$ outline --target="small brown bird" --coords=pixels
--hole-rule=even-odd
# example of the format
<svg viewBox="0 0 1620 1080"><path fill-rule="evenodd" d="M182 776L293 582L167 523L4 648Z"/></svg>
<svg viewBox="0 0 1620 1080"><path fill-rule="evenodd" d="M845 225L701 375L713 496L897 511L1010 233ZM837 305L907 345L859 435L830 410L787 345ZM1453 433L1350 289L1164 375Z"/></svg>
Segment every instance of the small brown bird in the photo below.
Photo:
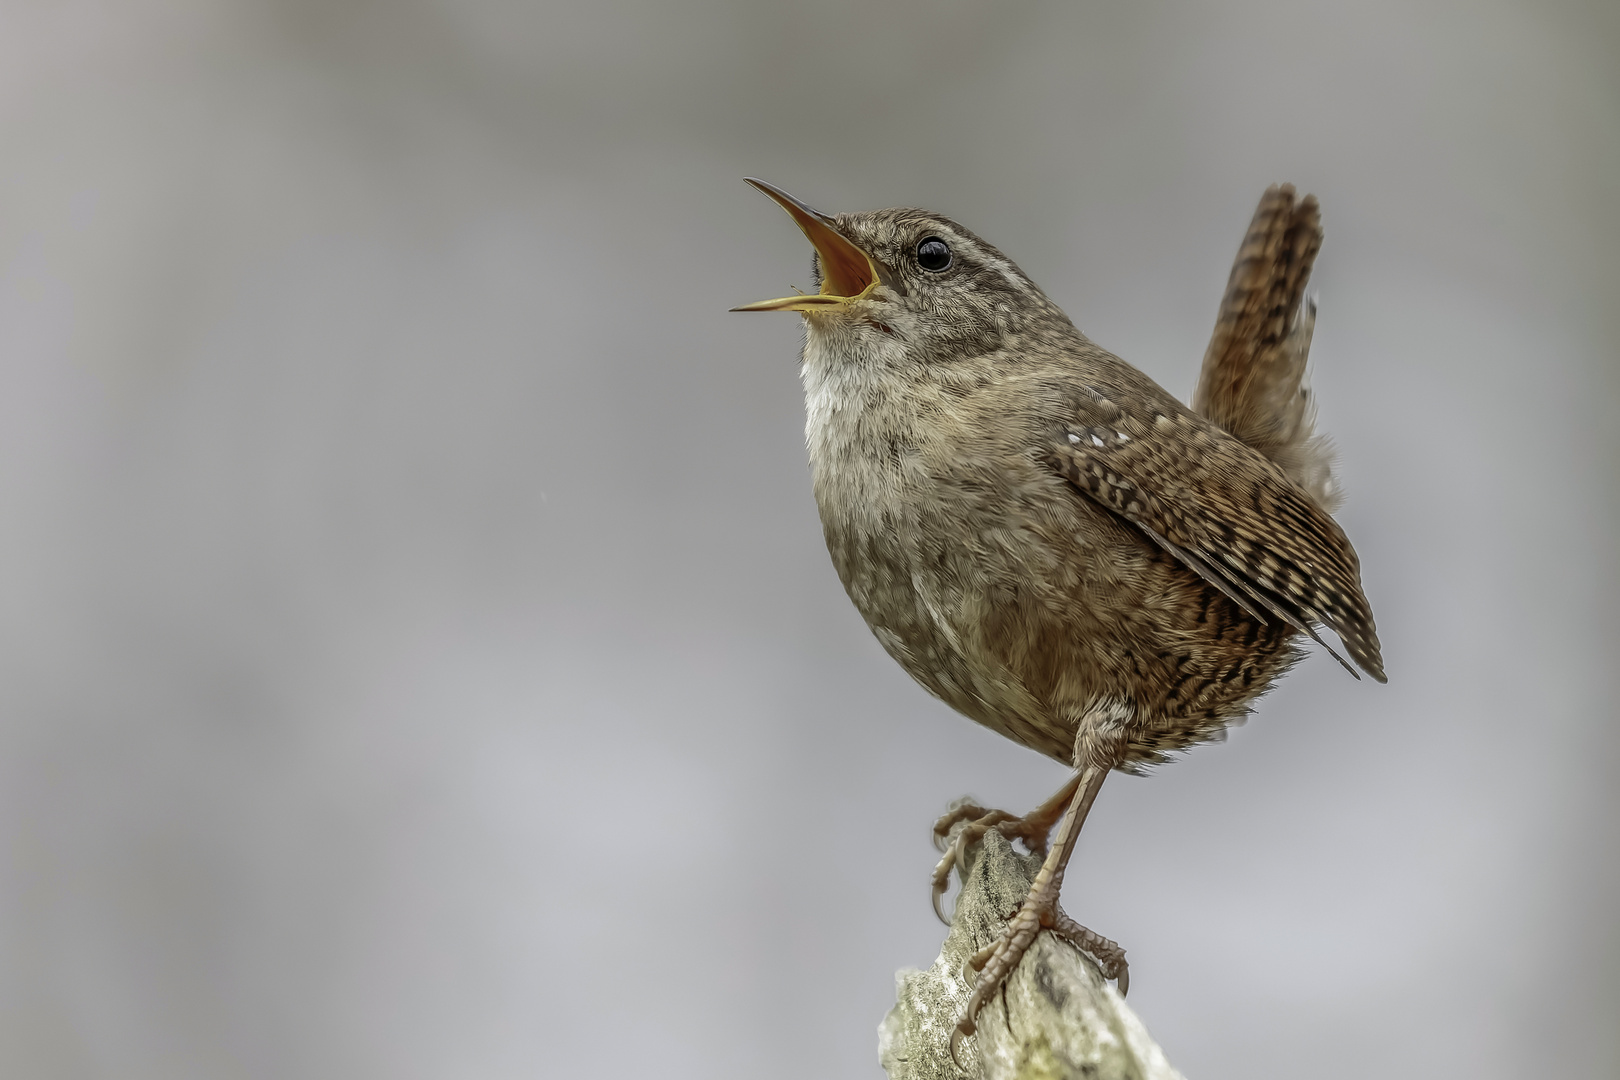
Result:
<svg viewBox="0 0 1620 1080"><path fill-rule="evenodd" d="M1174 752L1217 737L1302 655L1296 634L1329 627L1361 670L1384 682L1380 650L1355 551L1329 513L1337 501L1327 448L1314 431L1313 403L1304 376L1315 310L1303 293L1321 237L1316 200L1276 186L1263 197L1232 274L1191 410L1133 367L1094 344L1001 252L949 218L915 208L826 216L766 182L750 180L791 215L814 246L817 293L764 301L734 310L801 312L806 328L802 369L814 490L832 561L851 599L887 652L930 692L981 724L1078 770L1062 790L1024 817L964 804L935 825L938 840L965 822L935 873L935 907L964 848L991 827L1047 853L1031 892L1000 940L969 961L978 981L951 1044L974 1032L977 1013L1043 928L1068 936L1127 990L1123 949L1064 916L1057 904L1063 873L1088 810L1110 770L1137 772Z"/></svg>

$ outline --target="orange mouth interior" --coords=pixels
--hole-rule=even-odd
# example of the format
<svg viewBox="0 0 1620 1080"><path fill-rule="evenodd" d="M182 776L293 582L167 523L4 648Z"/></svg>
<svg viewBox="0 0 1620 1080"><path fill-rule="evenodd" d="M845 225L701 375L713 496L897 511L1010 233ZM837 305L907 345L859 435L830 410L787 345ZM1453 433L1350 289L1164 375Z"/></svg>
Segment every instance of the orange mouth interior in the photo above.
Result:
<svg viewBox="0 0 1620 1080"><path fill-rule="evenodd" d="M820 293L767 300L731 309L737 311L794 310L802 311L828 307L865 294L878 283L879 273L869 257L832 227L830 219L780 189L750 177L749 182L779 204L797 223L818 253L823 277Z"/></svg>

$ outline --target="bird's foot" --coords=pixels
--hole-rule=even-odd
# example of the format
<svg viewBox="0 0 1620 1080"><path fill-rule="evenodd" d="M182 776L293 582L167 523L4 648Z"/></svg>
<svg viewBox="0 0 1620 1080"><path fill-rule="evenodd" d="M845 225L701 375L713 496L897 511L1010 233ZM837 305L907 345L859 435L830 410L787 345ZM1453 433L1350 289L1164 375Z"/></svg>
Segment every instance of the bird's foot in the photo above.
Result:
<svg viewBox="0 0 1620 1080"><path fill-rule="evenodd" d="M1104 978L1116 982L1118 991L1122 997L1128 995L1129 983L1129 970L1124 949L1118 943L1083 926L1058 909L1051 930L1078 948L1095 962Z"/></svg>
<svg viewBox="0 0 1620 1080"><path fill-rule="evenodd" d="M1061 817L1075 788L1071 783L1050 800L1022 817L1000 810L990 810L963 799L954 804L948 812L936 821L933 832L935 846L944 853L934 870L932 882L932 903L937 917L949 926L950 920L944 912L943 899L948 888L951 871L963 863L967 851L993 829L1010 840L1020 840L1032 854L1046 855L1050 832Z"/></svg>
<svg viewBox="0 0 1620 1080"><path fill-rule="evenodd" d="M1122 992L1128 984L1123 950L1115 943L1084 928L1067 917L1057 905L1065 870L1090 808L1111 767L1107 762L1088 761L1060 791L1023 819L1026 828L1035 827L1044 843L1049 828L1048 815L1056 808L1059 819L1056 838L1047 851L1025 899L993 942L965 961L962 975L973 987L964 1013L951 1036L950 1053L960 1067L959 1047L963 1039L975 1033L977 1016L986 1001L1004 984L1042 929L1052 930L1092 955L1109 978L1118 977ZM1012 819L990 812L971 820L970 826L991 818L979 835ZM956 843L952 845L958 859L965 850L962 839L969 829L954 823L946 828L957 830ZM936 875L936 911L940 885L940 875ZM963 813L966 807L960 807L952 813Z"/></svg>
<svg viewBox="0 0 1620 1080"><path fill-rule="evenodd" d="M974 988L963 1014L951 1035L950 1050L953 1061L963 1068L959 1054L960 1040L975 1033L977 1016L985 1003L1002 987L1041 930L1049 930L1073 944L1094 960L1105 979L1116 980L1121 996L1128 992L1129 981L1125 950L1115 942L1079 924L1065 914L1057 904L1057 888L1045 889L1038 883L995 941L969 958L963 965L962 976Z"/></svg>
<svg viewBox="0 0 1620 1080"><path fill-rule="evenodd" d="M1022 840L1038 854L1044 854L1047 838L1064 810L1060 805L1053 814L1045 805L1022 817L1003 811L984 808L966 798L952 804L951 808L934 823L933 836L936 848L944 853L952 846L954 829L965 823L965 831L971 834L970 844L979 841L992 826L1009 838Z"/></svg>

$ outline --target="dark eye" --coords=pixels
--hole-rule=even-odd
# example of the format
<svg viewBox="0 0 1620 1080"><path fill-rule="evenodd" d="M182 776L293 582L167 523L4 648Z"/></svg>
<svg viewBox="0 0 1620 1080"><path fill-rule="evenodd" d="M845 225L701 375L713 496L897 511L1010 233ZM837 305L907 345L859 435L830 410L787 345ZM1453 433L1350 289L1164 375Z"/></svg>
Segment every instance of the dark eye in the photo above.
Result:
<svg viewBox="0 0 1620 1080"><path fill-rule="evenodd" d="M924 269L933 272L940 272L951 266L952 256L949 247L942 239L936 236L932 236L919 241L916 251L918 264Z"/></svg>

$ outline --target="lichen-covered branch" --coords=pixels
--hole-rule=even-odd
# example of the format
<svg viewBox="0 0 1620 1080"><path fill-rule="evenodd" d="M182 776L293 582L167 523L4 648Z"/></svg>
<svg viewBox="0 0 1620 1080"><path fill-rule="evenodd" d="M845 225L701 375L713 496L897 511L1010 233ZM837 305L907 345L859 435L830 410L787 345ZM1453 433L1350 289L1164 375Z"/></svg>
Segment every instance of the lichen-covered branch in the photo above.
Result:
<svg viewBox="0 0 1620 1080"><path fill-rule="evenodd" d="M1181 1080L1131 1009L1088 956L1052 933L1042 932L998 995L978 1014L978 1035L963 1042L962 1056L973 1077L990 1080ZM950 1058L950 1037L972 990L960 975L965 958L995 939L1027 894L1040 860L1018 854L1003 836L992 830L970 853L950 932L934 965L926 971L907 969L897 974L897 1002L879 1028L880 1058L890 1080L962 1080L964 1073Z"/></svg>

